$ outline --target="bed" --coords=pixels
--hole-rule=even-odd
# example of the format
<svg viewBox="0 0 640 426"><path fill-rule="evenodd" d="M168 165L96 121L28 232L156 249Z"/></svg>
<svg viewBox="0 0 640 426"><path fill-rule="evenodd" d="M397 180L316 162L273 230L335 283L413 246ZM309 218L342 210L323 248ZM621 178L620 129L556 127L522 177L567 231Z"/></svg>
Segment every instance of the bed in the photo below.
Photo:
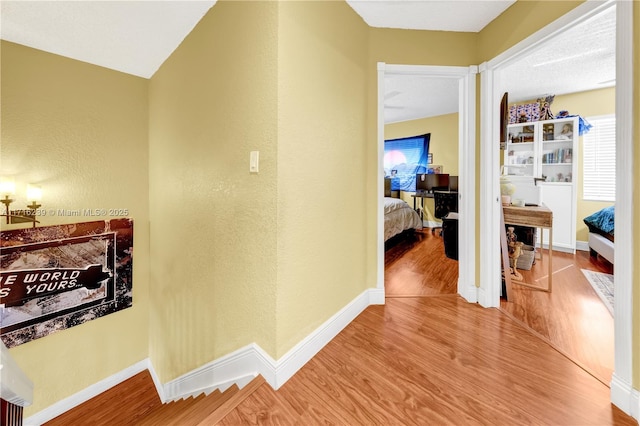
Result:
<svg viewBox="0 0 640 426"><path fill-rule="evenodd" d="M589 237L588 242L591 256L595 256L598 254L613 264L614 262L614 214L615 210L613 205L600 210L582 219L589 229Z"/></svg>
<svg viewBox="0 0 640 426"><path fill-rule="evenodd" d="M390 238L403 232L412 229L419 230L423 229L422 221L416 211L411 208L405 201L397 198L385 197L384 200L384 223L385 241L389 240Z"/></svg>
<svg viewBox="0 0 640 426"><path fill-rule="evenodd" d="M385 242L391 238L405 231L413 229L418 230L423 229L422 221L418 213L409 206L406 202L399 198L393 197L390 195L398 195L396 191L391 191L389 180L385 178L384 216L384 226Z"/></svg>

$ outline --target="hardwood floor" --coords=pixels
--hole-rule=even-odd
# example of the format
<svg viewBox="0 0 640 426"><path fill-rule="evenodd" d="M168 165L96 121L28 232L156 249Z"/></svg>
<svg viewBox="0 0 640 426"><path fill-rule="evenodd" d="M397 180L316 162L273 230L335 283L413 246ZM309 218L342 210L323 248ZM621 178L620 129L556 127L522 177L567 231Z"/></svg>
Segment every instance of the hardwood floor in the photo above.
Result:
<svg viewBox="0 0 640 426"><path fill-rule="evenodd" d="M446 294L456 294L456 290L458 275L458 261L447 258L444 254L444 246L442 237L432 234L431 230L427 228L420 232L416 230L413 234L401 235L391 243L385 252L385 291L386 297L407 297L430 296Z"/></svg>
<svg viewBox="0 0 640 426"><path fill-rule="evenodd" d="M588 269L613 274L613 266L602 258L591 258L587 252L577 250L576 255L554 251L553 258L553 292L549 293L514 284L511 300L501 300L501 309L526 325L551 343L559 350L586 369L605 384L609 385L612 377L614 361L614 328L613 317L607 309L582 273L581 269ZM530 271L521 271L527 283L546 285L548 270L546 252L542 264L538 260Z"/></svg>
<svg viewBox="0 0 640 426"><path fill-rule="evenodd" d="M91 425L135 425L155 410L161 407L162 403L159 397L149 371L146 370L93 398L77 407L45 423L45 426Z"/></svg>
<svg viewBox="0 0 640 426"><path fill-rule="evenodd" d="M550 294L518 286L512 301L504 302L502 309L486 309L467 303L456 295L457 262L444 257L443 240L426 230L394 242L386 251L385 264L386 305L369 307L281 388L276 392L265 384L221 421L222 425L255 424L342 424L346 425L395 424L495 424L633 425L637 422L609 403L609 387L566 355L571 347L578 354L607 363L594 344L604 346L600 332L571 335L574 328L589 329L590 321L606 323L607 318L600 315L600 302L578 269L606 270L606 264L591 263L586 253L554 255L554 269L563 278L556 278L558 290ZM578 325L571 325L566 312L576 316ZM553 320L564 311L565 318L553 325ZM605 325L591 326L609 334ZM555 349L564 340L565 351ZM539 332L532 332L529 325L538 326ZM537 267L531 279L539 279ZM593 311L598 311L598 317L592 318Z"/></svg>
<svg viewBox="0 0 640 426"><path fill-rule="evenodd" d="M513 285L512 301L501 300L501 310L524 324L564 354L587 370L606 385L610 383L613 370L614 327L613 318L580 270L587 269L613 274L613 266L601 257L593 258L586 251L577 251L575 255L554 251L553 259L554 283L552 294L518 285ZM442 238L432 235L429 229L396 240L385 252L385 289L387 298L429 296L447 294L455 294L458 269L458 262L445 257ZM548 273L546 250L542 261L537 260L530 271L518 270L523 274L525 282L544 287Z"/></svg>
<svg viewBox="0 0 640 426"><path fill-rule="evenodd" d="M264 384L221 421L220 425L271 424L403 425L414 424L463 425L483 424L502 425L526 424L555 425L635 425L635 421L609 403L609 389L512 318L497 309L486 309L464 302L457 294L438 297L390 298L383 306L370 306L277 391Z"/></svg>
<svg viewBox="0 0 640 426"><path fill-rule="evenodd" d="M362 313L277 391L263 383L219 421L207 415L198 425L300 424L371 425L521 425L637 425L636 421L610 403L610 388L567 355L570 347L582 348L581 355L598 359L596 348L587 349L586 341L593 333L570 335L572 329L567 318L580 313L585 322L576 328L605 328L587 322L599 302L577 283L580 276L574 270L584 267L606 270L608 265L591 261L584 252L575 256L554 254L555 285L551 294L516 286L515 296L500 309L485 309L476 304L469 304L454 293L458 262L445 258L441 239L427 230L388 248L385 269L388 295L385 305L370 306ZM159 424L172 424L169 417L156 416L160 402L149 374L142 373L49 423L98 425L154 423L156 417L162 417ZM566 349L559 351L551 339L567 340ZM563 311L572 313L556 324L551 319L563 317ZM542 277L533 269L529 278L534 280ZM540 332L533 332L526 323L539 327ZM575 300L583 309L570 307ZM433 275L425 277L424 270L432 271ZM604 316L592 321L601 323Z"/></svg>

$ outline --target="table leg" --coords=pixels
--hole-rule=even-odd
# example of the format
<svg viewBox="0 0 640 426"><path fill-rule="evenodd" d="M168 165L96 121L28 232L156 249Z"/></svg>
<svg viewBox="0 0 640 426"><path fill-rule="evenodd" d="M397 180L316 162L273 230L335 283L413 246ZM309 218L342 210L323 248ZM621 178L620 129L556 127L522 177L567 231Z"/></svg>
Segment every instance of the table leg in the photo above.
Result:
<svg viewBox="0 0 640 426"><path fill-rule="evenodd" d="M553 272L552 263L552 227L550 227L549 230L548 257L549 266L548 267L548 292L552 292L552 276Z"/></svg>

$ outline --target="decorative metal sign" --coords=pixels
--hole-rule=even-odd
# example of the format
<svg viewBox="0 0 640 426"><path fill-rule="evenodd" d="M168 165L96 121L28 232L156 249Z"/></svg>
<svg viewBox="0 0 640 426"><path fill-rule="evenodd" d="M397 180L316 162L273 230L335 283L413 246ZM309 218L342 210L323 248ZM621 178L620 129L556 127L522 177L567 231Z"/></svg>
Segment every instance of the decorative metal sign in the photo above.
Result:
<svg viewBox="0 0 640 426"><path fill-rule="evenodd" d="M133 222L129 218L112 220L5 231L0 232L0 337L7 347L12 347L132 306L132 272Z"/></svg>

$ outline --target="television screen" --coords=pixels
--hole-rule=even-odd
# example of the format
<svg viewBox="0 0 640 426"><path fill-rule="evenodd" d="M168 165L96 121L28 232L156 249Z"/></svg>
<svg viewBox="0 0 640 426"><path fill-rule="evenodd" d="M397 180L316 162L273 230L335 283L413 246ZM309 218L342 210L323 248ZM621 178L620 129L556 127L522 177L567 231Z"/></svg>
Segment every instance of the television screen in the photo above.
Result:
<svg viewBox="0 0 640 426"><path fill-rule="evenodd" d="M384 167L385 177L391 178L391 190L399 190L412 192L416 192L416 175L427 171L427 158L429 149L430 133L421 135L403 138L385 140L384 151Z"/></svg>

